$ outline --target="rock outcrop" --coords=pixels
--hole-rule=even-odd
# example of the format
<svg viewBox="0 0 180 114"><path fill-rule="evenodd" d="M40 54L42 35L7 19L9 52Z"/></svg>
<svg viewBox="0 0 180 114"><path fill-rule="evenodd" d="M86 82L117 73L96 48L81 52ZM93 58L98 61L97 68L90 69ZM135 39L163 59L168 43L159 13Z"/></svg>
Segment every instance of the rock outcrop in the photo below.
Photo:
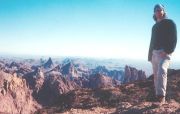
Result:
<svg viewBox="0 0 180 114"><path fill-rule="evenodd" d="M41 86L41 87L34 96L38 102L39 103L43 105L44 106L51 106L55 104L58 99L60 95L64 94L72 90L73 90L78 87L75 83L71 81L60 75L51 73L47 75L46 75L45 79L42 81L44 81L42 85ZM38 79L35 80L38 81Z"/></svg>
<svg viewBox="0 0 180 114"><path fill-rule="evenodd" d="M60 74L53 72L49 72L45 74L39 68L33 72L30 73L23 77L24 78L25 78L29 87L33 92L32 94L36 101L40 104L44 106L50 106L54 104L59 96L64 93L66 93L78 87L74 82L67 79Z"/></svg>
<svg viewBox="0 0 180 114"><path fill-rule="evenodd" d="M70 62L66 64L61 67L61 71L62 75L63 75L69 78L70 79L76 77L76 78L79 77L78 72L74 65L72 65L74 64Z"/></svg>
<svg viewBox="0 0 180 114"><path fill-rule="evenodd" d="M107 88L110 87L108 88L114 87L121 84L120 83L120 82L107 76L103 75L98 73L99 74L92 75L90 76L89 81L89 88Z"/></svg>
<svg viewBox="0 0 180 114"><path fill-rule="evenodd" d="M124 72L124 78L123 83L127 83L132 82L139 80L145 80L146 79L146 75L144 71L140 70L137 70L136 68L128 66L125 66L125 72L124 70L125 74Z"/></svg>
<svg viewBox="0 0 180 114"><path fill-rule="evenodd" d="M35 101L31 95L31 91L29 89L26 85L26 80L16 76L17 75L13 75L3 72L4 71L0 71L0 112L4 113L19 114L23 114L27 113L29 114L34 113L39 107L40 109L40 105L38 105L36 101Z"/></svg>
<svg viewBox="0 0 180 114"><path fill-rule="evenodd" d="M110 77L117 80L122 81L124 76L124 71L118 70L120 71L116 70L109 70L104 66L100 66L96 67L94 70L93 68L91 72L94 74L95 74L99 73Z"/></svg>
<svg viewBox="0 0 180 114"><path fill-rule="evenodd" d="M54 65L52 60L51 57L50 57L47 62L42 66L46 69L52 68Z"/></svg>

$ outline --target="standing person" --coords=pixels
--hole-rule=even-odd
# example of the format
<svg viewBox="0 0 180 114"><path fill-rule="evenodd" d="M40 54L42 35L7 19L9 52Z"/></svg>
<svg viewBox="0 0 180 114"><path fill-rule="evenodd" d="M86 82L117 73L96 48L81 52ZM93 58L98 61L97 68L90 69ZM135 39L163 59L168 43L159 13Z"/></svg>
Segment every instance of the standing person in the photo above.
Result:
<svg viewBox="0 0 180 114"><path fill-rule="evenodd" d="M169 67L170 63L171 56L175 49L177 41L177 35L176 26L174 22L170 19L168 19L166 15L165 8L162 4L156 4L154 8L154 13L153 18L155 21L155 23L153 27L152 28L152 32L150 45L149 49L148 60L149 61L152 63L153 72L154 76L154 80L155 92L157 98L157 102L161 105L165 103L166 90L167 82L167 71Z"/></svg>

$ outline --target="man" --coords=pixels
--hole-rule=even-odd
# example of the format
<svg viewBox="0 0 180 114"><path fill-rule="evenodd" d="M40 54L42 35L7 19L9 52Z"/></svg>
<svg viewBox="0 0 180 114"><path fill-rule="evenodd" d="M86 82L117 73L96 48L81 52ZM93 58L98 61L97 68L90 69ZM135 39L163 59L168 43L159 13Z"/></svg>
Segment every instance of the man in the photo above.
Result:
<svg viewBox="0 0 180 114"><path fill-rule="evenodd" d="M164 6L160 4L156 4L154 8L154 13L153 17L155 21L156 22L152 28L151 42L150 43L148 59L152 64L153 69L154 79L155 92L158 102L161 105L165 103L166 90L167 82L167 69L168 69L170 64L170 60L171 56L175 49L177 41L177 35L176 26L174 22L166 17L166 14Z"/></svg>

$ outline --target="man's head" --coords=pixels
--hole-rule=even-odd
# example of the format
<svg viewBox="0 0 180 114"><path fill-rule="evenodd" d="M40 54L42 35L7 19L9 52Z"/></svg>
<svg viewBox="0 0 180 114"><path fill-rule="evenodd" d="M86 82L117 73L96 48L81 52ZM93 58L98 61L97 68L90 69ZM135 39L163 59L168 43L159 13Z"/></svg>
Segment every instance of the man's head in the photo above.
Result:
<svg viewBox="0 0 180 114"><path fill-rule="evenodd" d="M164 6L161 4L156 4L154 7L154 12L153 19L156 21L161 20L165 18L166 18L166 14Z"/></svg>

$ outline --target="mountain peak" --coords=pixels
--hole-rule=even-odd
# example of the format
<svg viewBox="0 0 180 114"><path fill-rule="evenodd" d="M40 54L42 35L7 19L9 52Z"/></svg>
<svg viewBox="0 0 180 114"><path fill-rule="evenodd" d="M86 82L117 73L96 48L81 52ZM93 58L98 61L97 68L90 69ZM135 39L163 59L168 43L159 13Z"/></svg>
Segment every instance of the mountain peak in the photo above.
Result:
<svg viewBox="0 0 180 114"><path fill-rule="evenodd" d="M43 66L45 68L51 68L53 66L53 62L50 56L48 60Z"/></svg>
<svg viewBox="0 0 180 114"><path fill-rule="evenodd" d="M63 75L65 75L71 78L72 77L79 77L77 75L77 71L73 63L71 62L68 63L63 66L62 66L61 70Z"/></svg>

